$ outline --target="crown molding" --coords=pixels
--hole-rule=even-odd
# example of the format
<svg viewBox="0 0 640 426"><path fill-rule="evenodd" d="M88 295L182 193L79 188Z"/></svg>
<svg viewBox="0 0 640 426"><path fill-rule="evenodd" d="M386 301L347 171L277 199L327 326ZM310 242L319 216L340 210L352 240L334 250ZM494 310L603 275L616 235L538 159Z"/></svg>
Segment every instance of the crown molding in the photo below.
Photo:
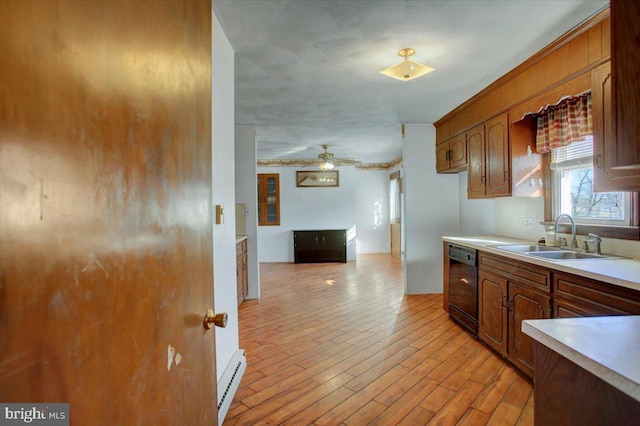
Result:
<svg viewBox="0 0 640 426"><path fill-rule="evenodd" d="M318 161L314 159L262 159L257 161L257 167L308 167L317 165ZM354 166L356 170L362 171L373 170L388 170L398 165L402 164L402 157L398 157L398 158L386 163L361 163ZM338 166L341 167L350 167L348 166Z"/></svg>

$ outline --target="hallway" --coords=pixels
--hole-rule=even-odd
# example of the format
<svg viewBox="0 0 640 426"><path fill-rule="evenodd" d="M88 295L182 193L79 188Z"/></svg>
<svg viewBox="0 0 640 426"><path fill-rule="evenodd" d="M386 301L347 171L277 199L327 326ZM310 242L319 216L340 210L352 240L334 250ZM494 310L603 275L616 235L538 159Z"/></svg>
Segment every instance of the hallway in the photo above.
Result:
<svg viewBox="0 0 640 426"><path fill-rule="evenodd" d="M441 424L480 425L484 424L533 425L533 395L531 383L507 363L451 321L442 309L442 294L404 296L402 262L386 254L358 255L357 262L342 264L261 264L261 299L244 301L240 308L240 347L246 350L248 365L239 390L225 420L224 425L286 424L297 425L410 425Z"/></svg>

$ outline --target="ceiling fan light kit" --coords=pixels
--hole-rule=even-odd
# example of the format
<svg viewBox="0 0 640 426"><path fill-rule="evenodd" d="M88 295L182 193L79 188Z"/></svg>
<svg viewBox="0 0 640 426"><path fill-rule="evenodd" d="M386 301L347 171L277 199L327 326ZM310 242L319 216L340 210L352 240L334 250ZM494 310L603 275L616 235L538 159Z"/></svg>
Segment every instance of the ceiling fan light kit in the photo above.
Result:
<svg viewBox="0 0 640 426"><path fill-rule="evenodd" d="M360 162L354 159L336 158L334 154L328 151L328 145L325 144L321 145L325 152L318 154L318 168L323 171L327 171L331 170L337 166L335 165L353 165L360 164Z"/></svg>
<svg viewBox="0 0 640 426"><path fill-rule="evenodd" d="M435 69L429 66L425 65L409 60L408 57L415 55L415 50L411 48L405 48L398 51L398 55L405 59L400 63L380 71L381 74L403 81L409 81L427 74L428 73L434 71Z"/></svg>

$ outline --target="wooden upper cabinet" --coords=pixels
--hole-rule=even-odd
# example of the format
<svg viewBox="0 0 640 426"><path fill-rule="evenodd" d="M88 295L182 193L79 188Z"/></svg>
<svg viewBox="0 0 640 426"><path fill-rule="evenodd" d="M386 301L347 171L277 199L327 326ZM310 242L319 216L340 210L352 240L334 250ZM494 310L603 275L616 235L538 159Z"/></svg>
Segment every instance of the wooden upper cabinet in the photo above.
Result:
<svg viewBox="0 0 640 426"><path fill-rule="evenodd" d="M612 91L612 120L613 134L611 140L611 148L608 153L611 157L609 160L611 167L628 167L636 169L636 191L640 185L640 49L638 45L640 38L640 3L636 0L611 0L610 4L611 24L611 59L612 79L611 83Z"/></svg>
<svg viewBox="0 0 640 426"><path fill-rule="evenodd" d="M510 195L510 168L508 134L508 114L502 114L474 128L467 133L468 163L468 198L483 198Z"/></svg>
<svg viewBox="0 0 640 426"><path fill-rule="evenodd" d="M441 143L436 146L436 168L438 173L456 173L466 168L467 162L467 153L466 134L461 134Z"/></svg>
<svg viewBox="0 0 640 426"><path fill-rule="evenodd" d="M617 168L615 164L618 147L614 124L612 120L612 108L613 104L612 93L612 83L611 62L606 62L591 71L592 87L594 159L594 191L640 191L640 168Z"/></svg>
<svg viewBox="0 0 640 426"><path fill-rule="evenodd" d="M467 192L468 198L483 198L485 195L485 180L486 182L485 163L484 136L484 125L480 125L467 132L468 164L468 183Z"/></svg>
<svg viewBox="0 0 640 426"><path fill-rule="evenodd" d="M491 197L498 196L510 195L510 187L509 170L510 172L508 133L508 119L507 114L503 114L488 121L485 125L486 179L486 195Z"/></svg>
<svg viewBox="0 0 640 426"><path fill-rule="evenodd" d="M640 90L640 50L637 45L637 41L640 37L640 28L637 24L640 19L640 2L634 1L612 0L610 5L611 17L611 62L606 62L591 71L593 112L594 166L594 191L640 191L640 98L638 94Z"/></svg>

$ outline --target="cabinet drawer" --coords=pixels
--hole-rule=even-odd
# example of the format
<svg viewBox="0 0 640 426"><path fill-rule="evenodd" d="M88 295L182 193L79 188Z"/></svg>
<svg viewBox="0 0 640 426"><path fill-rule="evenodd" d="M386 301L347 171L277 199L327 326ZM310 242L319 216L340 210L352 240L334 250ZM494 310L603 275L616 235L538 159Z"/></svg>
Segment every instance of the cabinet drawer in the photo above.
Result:
<svg viewBox="0 0 640 426"><path fill-rule="evenodd" d="M495 255L480 252L479 257L479 268L486 269L494 273L510 279L516 279L519 284L528 286L542 290L549 293L551 289L551 271L541 267L534 265Z"/></svg>
<svg viewBox="0 0 640 426"><path fill-rule="evenodd" d="M630 314L635 315L640 314L640 293L621 287L611 285L597 281L560 272L555 272L553 280L553 288L555 297L561 300L566 300L580 307L595 315L617 315Z"/></svg>

